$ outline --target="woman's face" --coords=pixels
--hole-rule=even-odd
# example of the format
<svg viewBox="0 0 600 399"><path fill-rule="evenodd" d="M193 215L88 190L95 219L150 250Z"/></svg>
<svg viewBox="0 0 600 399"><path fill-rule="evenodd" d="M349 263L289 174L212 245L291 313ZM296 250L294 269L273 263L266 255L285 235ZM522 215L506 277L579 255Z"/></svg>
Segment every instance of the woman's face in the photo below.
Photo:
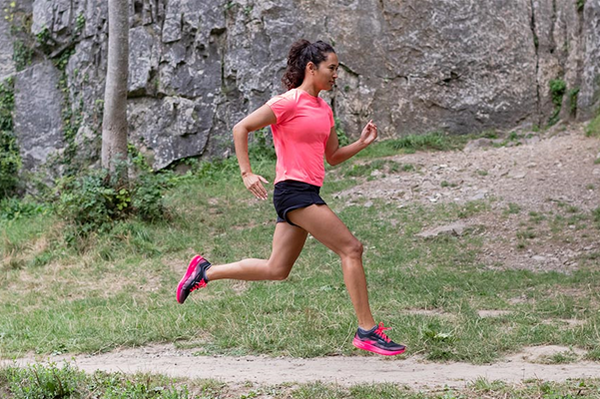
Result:
<svg viewBox="0 0 600 399"><path fill-rule="evenodd" d="M337 72L339 67L338 56L334 53L328 53L327 57L324 61L320 63L316 71L314 80L316 85L319 90L331 90L333 87L338 76Z"/></svg>

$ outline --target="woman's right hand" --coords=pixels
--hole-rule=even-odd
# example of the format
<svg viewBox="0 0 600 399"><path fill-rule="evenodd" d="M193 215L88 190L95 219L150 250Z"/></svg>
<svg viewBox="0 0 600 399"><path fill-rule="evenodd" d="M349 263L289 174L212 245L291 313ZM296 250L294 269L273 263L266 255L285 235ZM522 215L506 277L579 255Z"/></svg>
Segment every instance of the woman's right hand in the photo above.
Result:
<svg viewBox="0 0 600 399"><path fill-rule="evenodd" d="M246 188L252 192L257 199L265 200L269 197L266 190L262 183L268 184L267 180L261 176L253 173L248 173L242 176Z"/></svg>

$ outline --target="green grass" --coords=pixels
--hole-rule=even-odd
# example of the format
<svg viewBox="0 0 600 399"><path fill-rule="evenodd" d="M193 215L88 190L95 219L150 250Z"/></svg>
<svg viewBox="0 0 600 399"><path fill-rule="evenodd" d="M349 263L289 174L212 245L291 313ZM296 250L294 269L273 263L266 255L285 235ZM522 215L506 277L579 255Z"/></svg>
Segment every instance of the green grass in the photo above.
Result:
<svg viewBox="0 0 600 399"><path fill-rule="evenodd" d="M5 200L0 207L0 356L7 357L27 354L94 353L158 342L173 342L181 348L194 348L196 355L228 354L232 355L257 354L315 357L330 355L363 355L349 343L357 323L343 282L339 258L311 238L287 281L241 283L220 280L193 294L183 307L175 302L174 289L191 255L203 253L214 263L225 263L245 257L268 257L276 217L270 201L255 201L243 186L235 161L193 165L194 173L180 179L164 198L169 216L154 224L135 219L118 222L107 232L90 234L84 242L65 243L65 223L55 215L52 208ZM484 267L476 261L484 240L478 229L470 229L462 236L422 240L414 235L428 227L442 225L492 210L490 201L396 207L378 199L370 199L374 206L348 205L333 195L371 178L389 174L418 173L412 164L402 164L382 157L423 149L451 149L460 144L453 139L436 133L422 138L411 137L377 143L356 160L331 169L322 194L365 246L365 263L374 317L392 327L391 337L408 345L407 357L417 353L432 361L492 362L529 346L553 344L584 350L586 359L600 361L600 276L597 253L587 255L583 267L568 274ZM215 381L173 381L157 376L129 376L97 373L90 377L71 367L51 365L44 368L7 368L0 370L0 396L11 398L72 397L127 398L257 397L263 395L291 398L453 398L488 397L541 398L598 397L600 382L577 380L556 384L535 381L517 386L479 380L465 389L424 393L393 385L359 385L349 388L318 383L278 387L249 387L242 393ZM567 204L556 204L561 213L530 212L526 223L516 233L517 247L523 250L536 244L535 226L546 225L553 236L562 237L569 226L591 225L600 230L600 207L589 214ZM254 170L272 182L274 165L268 156L254 161ZM560 364L577 361L570 351L545 358L546 363ZM509 203L503 217L523 214L519 204ZM498 317L479 317L479 310L504 310Z"/></svg>
<svg viewBox="0 0 600 399"><path fill-rule="evenodd" d="M450 135L440 132L430 132L430 133L418 135L412 134L396 139L391 139L379 141L370 146L357 155L358 158L366 158L381 157L411 153L421 150L425 151L432 150L444 151L458 149L462 148L474 136L460 135Z"/></svg>
<svg viewBox="0 0 600 399"><path fill-rule="evenodd" d="M116 223L110 231L92 235L83 243L68 246L63 239L63 223L49 209L0 220L0 355L13 356L28 353L96 353L124 346L139 346L154 342L173 342L183 347L198 347L198 354L259 354L313 357L333 354L360 355L349 341L357 323L344 285L339 258L311 238L287 281L239 283L219 280L191 296L184 306L175 303L174 290L187 262L196 253L204 253L214 264L229 262L245 257L268 257L276 217L270 201L255 201L244 188L234 162L227 161L216 165L198 165L196 175L180 180L165 198L170 217L153 224L134 219ZM395 207L375 198L374 206L346 205L332 194L364 181L375 169L385 173L415 173L411 168L372 155L334 170L323 191L324 197L366 247L365 262L372 307L376 318L395 328L389 334L409 346L408 356L418 353L433 361L491 362L526 346L549 344L572 346L585 350L589 359L600 360L600 337L597 329L600 319L600 276L596 267L583 268L568 275L517 270L488 269L476 261L484 239L475 229L460 237L442 237L425 241L414 236L426 227L448 223L491 210L489 202L479 201L465 204ZM558 231L564 231L567 224L577 222L578 209L566 208L567 216L547 221ZM535 232L524 228L516 234L524 248L534 244ZM265 160L254 168L272 182L273 162ZM478 316L478 310L507 310L507 315L483 318ZM573 318L583 321L576 327L564 326L563 320ZM521 208L510 203L507 214L518 214ZM529 214L532 221L542 221L542 214ZM432 315L414 310L437 310ZM400 144L380 144L390 149ZM598 225L597 210L593 217Z"/></svg>
<svg viewBox="0 0 600 399"><path fill-rule="evenodd" d="M587 136L590 137L600 137L600 114L599 114L591 120L588 124L585 130Z"/></svg>
<svg viewBox="0 0 600 399"><path fill-rule="evenodd" d="M600 379L578 379L568 380L563 383L552 383L535 380L529 380L517 385L508 384L501 381L490 381L480 378L461 388L440 388L423 392L398 384L359 384L346 388L338 385L319 382L312 383L272 385L258 386L249 382L243 385L234 386L213 380L174 379L158 375L143 374L127 375L120 373L107 373L98 371L92 374L85 374L70 363L59 365L52 363L48 365L39 364L21 368L12 366L0 369L0 396L7 399L86 398L109 399L125 398L132 399L199 399L210 398L219 399L234 398L245 399L263 397L298 399L418 399L503 398L540 399L597 398L600 393Z"/></svg>

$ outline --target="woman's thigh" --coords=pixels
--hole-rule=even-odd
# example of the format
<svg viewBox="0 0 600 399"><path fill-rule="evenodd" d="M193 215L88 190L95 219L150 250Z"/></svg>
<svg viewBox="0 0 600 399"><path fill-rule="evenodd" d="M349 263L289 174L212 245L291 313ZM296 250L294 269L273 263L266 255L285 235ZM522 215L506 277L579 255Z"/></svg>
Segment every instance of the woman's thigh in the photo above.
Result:
<svg viewBox="0 0 600 399"><path fill-rule="evenodd" d="M269 266L282 270L286 270L289 272L300 254L307 238L307 231L301 228L289 224L285 222L281 222L276 224L273 240L272 252L268 262Z"/></svg>
<svg viewBox="0 0 600 399"><path fill-rule="evenodd" d="M288 214L288 218L295 224L301 227L334 252L340 255L349 255L358 251L362 251L362 245L333 211L326 205L311 205L311 206L291 211Z"/></svg>

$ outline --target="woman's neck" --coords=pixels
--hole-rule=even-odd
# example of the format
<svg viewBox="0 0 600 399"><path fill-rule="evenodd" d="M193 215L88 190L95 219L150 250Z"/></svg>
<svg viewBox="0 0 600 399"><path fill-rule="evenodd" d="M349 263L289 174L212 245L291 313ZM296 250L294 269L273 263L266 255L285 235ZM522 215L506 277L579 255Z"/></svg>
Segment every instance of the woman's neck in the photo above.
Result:
<svg viewBox="0 0 600 399"><path fill-rule="evenodd" d="M297 89L305 92L312 96L317 97L318 97L320 90L317 89L311 84L302 83Z"/></svg>

